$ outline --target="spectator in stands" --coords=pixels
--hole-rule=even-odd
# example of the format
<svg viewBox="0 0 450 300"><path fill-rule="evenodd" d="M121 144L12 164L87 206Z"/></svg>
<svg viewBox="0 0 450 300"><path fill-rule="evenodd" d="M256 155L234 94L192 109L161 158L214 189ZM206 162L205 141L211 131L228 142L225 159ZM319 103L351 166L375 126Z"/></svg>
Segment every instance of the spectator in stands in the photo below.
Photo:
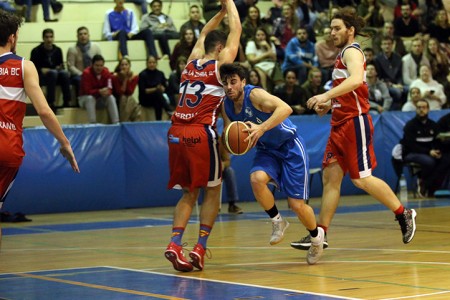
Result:
<svg viewBox="0 0 450 300"><path fill-rule="evenodd" d="M119 118L116 100L112 93L113 86L112 85L112 75L108 69L104 66L105 60L101 55L95 55L92 59L92 65L84 70L81 77L81 84L79 102L80 107L86 108L89 122L92 123L97 123L96 112L96 108L107 108L111 123L119 123Z"/></svg>
<svg viewBox="0 0 450 300"><path fill-rule="evenodd" d="M187 63L187 57L185 56L179 56L177 59L176 64L176 68L171 73L169 77L168 82L167 94L170 100L170 103L174 108L177 104L180 87L180 83L182 71L183 71Z"/></svg>
<svg viewBox="0 0 450 300"><path fill-rule="evenodd" d="M382 81L378 79L377 72L374 63L366 63L366 82L368 86L369 90L370 111L378 113L381 113L385 111L389 111L391 107L392 103L392 98L389 93L387 85Z"/></svg>
<svg viewBox="0 0 450 300"><path fill-rule="evenodd" d="M167 81L163 72L157 69L157 59L153 56L149 56L147 60L147 68L139 74L139 103L144 107L154 107L156 120L162 120L162 114L163 108L171 116L173 112L169 106L170 101L166 93Z"/></svg>
<svg viewBox="0 0 450 300"><path fill-rule="evenodd" d="M201 19L201 14L199 6L196 4L194 4L190 6L189 13L189 20L182 25L179 32L183 32L186 28L189 28L193 30L196 38L198 38L200 34L201 31L205 25L204 23L200 21Z"/></svg>
<svg viewBox="0 0 450 300"><path fill-rule="evenodd" d="M426 65L420 65L420 73L419 78L415 80L411 83L410 87L417 87L420 89L422 97L428 102L430 110L440 110L445 103L446 103L447 99L446 95L444 93L443 86L439 83L433 79L431 72L430 66Z"/></svg>
<svg viewBox="0 0 450 300"><path fill-rule="evenodd" d="M403 41L399 36L395 36L394 33L394 26L392 22L386 21L384 24L381 34L377 34L373 36L372 41L372 47L374 50L375 54L378 54L382 52L381 45L382 40L385 36L391 38L393 42L393 51L401 56L403 56L407 54Z"/></svg>
<svg viewBox="0 0 450 300"><path fill-rule="evenodd" d="M384 36L382 40L381 45L382 52L378 54L375 58L374 62L377 69L378 78L384 81L388 87L390 95L394 99L390 110L400 110L405 96L407 92L407 88L403 86L402 69L402 57L398 54L393 51L393 39L388 36Z"/></svg>
<svg viewBox="0 0 450 300"><path fill-rule="evenodd" d="M180 37L180 41L175 45L171 56L170 57L170 64L171 70L175 70L177 66L177 60L179 56L189 57L189 56L192 51L197 40L193 31L191 28L186 28L181 32Z"/></svg>
<svg viewBox="0 0 450 300"><path fill-rule="evenodd" d="M254 37L257 29L258 28L262 26L262 22L260 17L261 17L259 8L256 6L250 6L248 10L248 13L242 24L241 44L243 48L245 48L248 41Z"/></svg>
<svg viewBox="0 0 450 300"><path fill-rule="evenodd" d="M25 19L26 22L31 22L31 16L33 5L38 3L42 4L43 13L44 21L47 22L56 22L59 20L50 18L50 5L51 1L49 0L15 0L16 4L21 6L25 5L26 6Z"/></svg>
<svg viewBox="0 0 450 300"><path fill-rule="evenodd" d="M119 114L120 122L133 122L141 120L141 107L138 102L133 96L136 87L139 79L138 76L131 71L131 62L129 58L125 57L120 60L115 72L112 77L113 89L113 94L118 101L119 105Z"/></svg>
<svg viewBox="0 0 450 300"><path fill-rule="evenodd" d="M147 0L125 0L125 2L129 3L133 3L139 6L140 6L142 15L144 15L148 13L147 6Z"/></svg>
<svg viewBox="0 0 450 300"><path fill-rule="evenodd" d="M108 10L105 15L103 30L103 35L106 40L119 40L119 49L121 56L128 56L127 40L144 40L147 48L148 54L156 57L157 54L155 46L153 34L148 28L139 31L139 29L136 16L132 10L129 10L124 7L124 0L115 0L116 7Z"/></svg>
<svg viewBox="0 0 450 300"><path fill-rule="evenodd" d="M428 40L427 45L426 56L429 60L433 78L438 82L444 85L447 80L446 78L449 74L450 62L447 54L442 51L440 47L439 42L436 38L433 37Z"/></svg>
<svg viewBox="0 0 450 300"><path fill-rule="evenodd" d="M411 120L406 123L403 130L404 134L401 141L402 147L403 162L415 162L421 166L418 189L419 195L423 197L432 196L437 187L435 185L436 179L447 173L450 166L447 160L441 160L442 155L440 142L437 138L439 131L439 125L428 117L430 109L427 100L418 100L416 107L416 116Z"/></svg>
<svg viewBox="0 0 450 300"><path fill-rule="evenodd" d="M70 80L75 89L75 93L78 98L80 86L81 76L84 70L88 67L92 65L92 58L94 55L101 54L101 50L98 44L90 41L90 37L88 28L84 26L77 28L77 41L76 45L69 48L67 54L67 66L70 73Z"/></svg>
<svg viewBox="0 0 450 300"><path fill-rule="evenodd" d="M374 61L374 51L371 47L367 47L363 49L363 52L366 59L366 65L368 64L372 64Z"/></svg>
<svg viewBox="0 0 450 300"><path fill-rule="evenodd" d="M447 51L450 54L450 27L447 10L443 9L439 10L433 22L429 26L427 32L429 36L437 39Z"/></svg>
<svg viewBox="0 0 450 300"><path fill-rule="evenodd" d="M261 19L262 23L272 27L276 19L282 17L282 7L284 3L284 0L272 0L273 5L275 6L270 7L266 14L263 16L261 16Z"/></svg>
<svg viewBox="0 0 450 300"><path fill-rule="evenodd" d="M168 58L170 58L171 51L169 45L169 39L180 39L179 32L178 32L171 17L167 15L162 12L162 0L153 0L150 4L151 12L147 15L142 18L140 25L140 30L145 30L149 29L153 34L154 39L158 40L159 44L162 54Z"/></svg>
<svg viewBox="0 0 450 300"><path fill-rule="evenodd" d="M0 10L1 10L14 14L18 11L17 10L12 4L9 0L1 0L0 3Z"/></svg>
<svg viewBox="0 0 450 300"><path fill-rule="evenodd" d="M296 31L299 26L299 21L297 16L292 5L285 3L282 7L282 16L276 19L273 24L271 40L275 45L277 50L277 57L278 61L283 61L285 56L284 52L287 45L290 40L296 35Z"/></svg>
<svg viewBox="0 0 450 300"><path fill-rule="evenodd" d="M402 73L403 83L409 86L413 80L417 79L419 74L419 66L424 65L430 66L429 60L423 53L424 49L423 42L420 38L414 38L411 43L411 48L410 53L402 57Z"/></svg>
<svg viewBox="0 0 450 300"><path fill-rule="evenodd" d="M420 37L421 33L420 34L421 29L418 20L413 17L410 4L403 4L401 7L401 16L394 19L394 35L405 38L412 37Z"/></svg>
<svg viewBox="0 0 450 300"><path fill-rule="evenodd" d="M284 73L284 76L285 79L283 84L276 86L273 93L274 96L278 97L290 106L293 110L292 115L300 115L304 113L306 109L306 105L304 101L302 103L302 90L298 82L296 72L289 70Z"/></svg>
<svg viewBox="0 0 450 300"><path fill-rule="evenodd" d="M54 31L49 28L43 30L42 36L44 41L38 46L32 49L30 59L35 65L39 75L40 86L47 86L46 98L52 110L56 108L56 87L57 85L61 86L63 96L64 106L66 107L70 106L71 95L70 92L70 76L68 71L64 69L63 57L62 50L54 44Z"/></svg>
<svg viewBox="0 0 450 300"><path fill-rule="evenodd" d="M245 54L248 61L259 74L261 81L262 87L267 90L268 86L268 81L270 81L270 78L275 67L276 59L276 49L274 44L270 40L269 36L263 27L261 27L256 30L256 33L253 39L248 41L245 51Z"/></svg>
<svg viewBox="0 0 450 300"><path fill-rule="evenodd" d="M203 14L205 21L207 22L221 10L221 2L217 0L202 0Z"/></svg>
<svg viewBox="0 0 450 300"><path fill-rule="evenodd" d="M316 12L312 10L313 6L311 2L303 0L291 0L290 2L292 5L299 21L299 27L303 27L307 30L308 34L308 39L314 43L316 42L315 33L313 29L315 22L317 18Z"/></svg>
<svg viewBox="0 0 450 300"><path fill-rule="evenodd" d="M444 4L443 4L442 0L425 0L426 8L424 15L425 15L422 19L428 29L429 25L433 23L440 10L445 10Z"/></svg>
<svg viewBox="0 0 450 300"><path fill-rule="evenodd" d="M296 37L291 39L286 47L285 52L285 58L282 67L283 73L287 70L293 70L297 73L297 77L301 85L303 83L307 80L309 70L314 67L318 67L318 61L317 57L315 53L315 44L308 40L308 35L307 31L305 27L302 27L296 30Z"/></svg>
<svg viewBox="0 0 450 300"><path fill-rule="evenodd" d="M258 72L254 69L250 69L250 71L248 73L248 78L247 82L252 85L257 86L262 86L261 83L261 79Z"/></svg>
<svg viewBox="0 0 450 300"><path fill-rule="evenodd" d="M233 0L237 8L241 23L244 21L247 16L248 12L248 10L251 6L255 6L258 1L259 0Z"/></svg>
<svg viewBox="0 0 450 300"><path fill-rule="evenodd" d="M413 18L418 19L422 15L422 11L419 7L419 5L418 0L397 0L397 4L394 8L394 19L402 16L402 10L403 6L407 4L410 5L411 14Z"/></svg>
<svg viewBox="0 0 450 300"><path fill-rule="evenodd" d="M315 114L315 110L307 108L306 104L307 100L316 95L321 94L327 92L322 84L323 80L322 79L322 74L318 68L314 67L309 70L308 76L308 80L301 85L302 90L301 95L301 101L306 109L305 114Z"/></svg>
<svg viewBox="0 0 450 300"><path fill-rule="evenodd" d="M335 46L333 41L331 37L331 31L330 27L326 27L323 31L324 39L319 41L315 45L315 52L317 56L320 68L322 72L322 84L326 83L331 78L331 74L333 70L336 58L340 50Z"/></svg>
<svg viewBox="0 0 450 300"><path fill-rule="evenodd" d="M445 133L449 134L450 132L450 113L447 113L439 119L437 123L438 123L440 131L440 133ZM446 138L448 139L441 139L441 149L442 159L446 161L450 161L450 139ZM449 167L446 172L441 178L443 179L440 188L448 190L450 190L450 167Z"/></svg>
<svg viewBox="0 0 450 300"><path fill-rule="evenodd" d="M416 109L417 102L420 100L423 100L420 89L417 87L413 87L409 89L409 93L408 100L404 105L403 104L402 111L415 111Z"/></svg>
<svg viewBox="0 0 450 300"><path fill-rule="evenodd" d="M363 17L366 23L366 26L377 28L382 26L384 22L384 18L383 15L384 11L384 7L379 4L377 0L362 0L360 4L357 7L357 12L359 16Z"/></svg>

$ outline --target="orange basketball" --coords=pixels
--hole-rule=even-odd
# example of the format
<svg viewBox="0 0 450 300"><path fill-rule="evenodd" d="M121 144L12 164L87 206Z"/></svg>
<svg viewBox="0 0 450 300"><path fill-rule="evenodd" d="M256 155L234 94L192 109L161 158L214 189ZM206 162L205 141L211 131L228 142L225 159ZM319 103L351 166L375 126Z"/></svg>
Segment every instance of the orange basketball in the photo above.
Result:
<svg viewBox="0 0 450 300"><path fill-rule="evenodd" d="M250 128L243 122L239 121L233 121L228 127L224 129L223 138L224 136L224 144L226 148L231 154L238 155L242 155L246 153L250 148L250 141L245 142L244 140L249 136L249 133L241 130Z"/></svg>

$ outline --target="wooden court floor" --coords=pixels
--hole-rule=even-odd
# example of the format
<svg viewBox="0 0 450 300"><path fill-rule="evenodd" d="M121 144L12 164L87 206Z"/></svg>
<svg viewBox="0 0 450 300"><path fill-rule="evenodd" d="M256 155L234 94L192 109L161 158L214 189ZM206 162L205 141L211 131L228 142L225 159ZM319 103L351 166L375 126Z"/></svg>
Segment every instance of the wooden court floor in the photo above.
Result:
<svg viewBox="0 0 450 300"><path fill-rule="evenodd" d="M237 299L450 299L450 199L410 200L409 206L418 210L417 231L414 239L408 246L402 243L399 227L392 214L368 196L342 197L340 207L328 232L329 246L318 265L310 266L305 263L306 252L291 248L289 243L305 235L306 231L282 200L277 202L278 207L291 223L283 242L274 246L268 245L272 226L264 213L255 202L240 203L245 213L241 215L231 215L221 211L208 244L213 258L205 261L205 270L186 273L177 273L162 255L169 241L173 207L28 216L34 220L28 223L3 223L3 238L0 255L0 299ZM184 237L190 251L197 239L198 221L194 215ZM312 205L317 209L320 199L311 199Z"/></svg>

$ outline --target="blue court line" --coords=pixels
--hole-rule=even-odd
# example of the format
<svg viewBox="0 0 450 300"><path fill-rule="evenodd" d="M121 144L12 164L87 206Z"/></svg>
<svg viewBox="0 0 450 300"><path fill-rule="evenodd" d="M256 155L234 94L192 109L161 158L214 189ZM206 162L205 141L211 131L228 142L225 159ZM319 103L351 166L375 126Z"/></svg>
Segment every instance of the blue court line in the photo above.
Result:
<svg viewBox="0 0 450 300"><path fill-rule="evenodd" d="M168 226L172 224L172 220L146 218L144 219L123 220L102 222L73 223L69 224L58 224L34 226L26 226L3 228L3 235L39 234L53 232L67 232L80 231L130 228L160 226ZM372 204L368 205L346 206L339 206L336 213L340 214L380 211L386 211L386 206L379 204ZM241 220L257 220L267 218L267 215L263 212L253 212L239 215L229 214L219 214L216 222L225 222ZM450 199L441 199L437 200L425 200L410 202L408 208L425 208L450 206ZM295 217L295 214L289 210L280 210L283 215L289 217ZM190 222L196 222L195 216ZM316 208L314 213L319 214Z"/></svg>
<svg viewBox="0 0 450 300"><path fill-rule="evenodd" d="M109 300L114 299L199 299L217 300L228 299L262 299L297 300L327 300L339 298L344 299L350 299L327 295L311 293L300 291L270 288L261 286L250 285L203 279L126 269L121 269L109 267L95 267L89 268L44 271L24 273L0 274L0 296L9 299L50 299L54 300L83 299Z"/></svg>

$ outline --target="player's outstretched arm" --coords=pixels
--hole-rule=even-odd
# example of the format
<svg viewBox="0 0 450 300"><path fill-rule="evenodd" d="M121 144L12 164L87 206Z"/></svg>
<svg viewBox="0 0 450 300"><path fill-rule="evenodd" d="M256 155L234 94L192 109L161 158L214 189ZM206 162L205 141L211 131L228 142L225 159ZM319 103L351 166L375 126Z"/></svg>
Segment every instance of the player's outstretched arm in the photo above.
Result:
<svg viewBox="0 0 450 300"><path fill-rule="evenodd" d="M237 9L233 0L223 0L226 4L227 13L229 22L229 26L230 30L225 47L219 54L219 65L226 63L232 63L235 59L237 55L239 48L241 35L242 31L242 27Z"/></svg>
<svg viewBox="0 0 450 300"><path fill-rule="evenodd" d="M25 90L44 125L57 140L60 144L60 153L68 160L71 165L73 170L78 173L80 172L77 162L69 141L65 135L55 115L49 106L45 98L39 85L39 79L37 71L33 63L30 61L24 60L24 84Z"/></svg>
<svg viewBox="0 0 450 300"><path fill-rule="evenodd" d="M212 18L207 22L202 30L198 39L188 59L188 61L190 61L194 59L198 59L202 58L205 54L204 43L206 37L208 33L216 29L222 21L224 17L227 13L227 9L225 3L224 5L224 1L221 1L222 5L222 7L220 11Z"/></svg>

